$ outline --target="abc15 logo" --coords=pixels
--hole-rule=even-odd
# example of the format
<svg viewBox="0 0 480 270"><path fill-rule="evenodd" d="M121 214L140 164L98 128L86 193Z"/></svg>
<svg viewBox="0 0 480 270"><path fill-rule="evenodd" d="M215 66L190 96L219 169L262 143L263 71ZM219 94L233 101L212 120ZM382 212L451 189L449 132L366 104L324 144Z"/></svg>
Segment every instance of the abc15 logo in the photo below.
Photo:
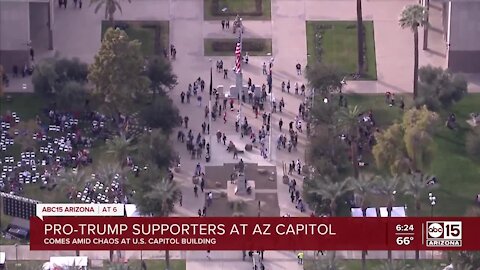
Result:
<svg viewBox="0 0 480 270"><path fill-rule="evenodd" d="M462 221L427 221L426 227L427 231L427 239L432 240L440 240L438 239L447 240L462 240Z"/></svg>

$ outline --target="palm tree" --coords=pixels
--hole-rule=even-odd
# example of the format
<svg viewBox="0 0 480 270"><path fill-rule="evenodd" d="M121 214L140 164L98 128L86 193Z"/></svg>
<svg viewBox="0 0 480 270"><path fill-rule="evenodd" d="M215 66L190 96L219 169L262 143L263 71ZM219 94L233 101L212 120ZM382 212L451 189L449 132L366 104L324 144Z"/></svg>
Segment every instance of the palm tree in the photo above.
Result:
<svg viewBox="0 0 480 270"><path fill-rule="evenodd" d="M127 171L118 164L106 161L103 161L98 164L95 171L95 178L106 186L110 186L113 181L117 181L122 187L125 191L124 187L126 183L126 175ZM114 260L113 259L114 250L110 250L110 261Z"/></svg>
<svg viewBox="0 0 480 270"><path fill-rule="evenodd" d="M329 205L330 212L330 216L336 216L337 210L337 200L346 193L351 190L348 179L341 181L335 182L328 176L323 176L319 180L318 178L313 180L316 184L310 187L306 192L310 194L320 196L323 200L328 201Z"/></svg>
<svg viewBox="0 0 480 270"><path fill-rule="evenodd" d="M417 217L421 208L421 199L425 192L428 188L428 183L431 178L431 176L418 173L413 174L404 176L405 181L403 189L404 193L413 197L415 205L415 214Z"/></svg>
<svg viewBox="0 0 480 270"><path fill-rule="evenodd" d="M162 177L161 171L154 166L149 166L149 170L148 173L142 174L139 178L139 183L144 186L136 192L134 199L135 203L140 214L151 216L167 217L174 212L174 204L180 200L181 193L175 182ZM169 269L170 265L169 250L165 250L165 257L166 269Z"/></svg>
<svg viewBox="0 0 480 270"><path fill-rule="evenodd" d="M417 98L418 78L419 53L418 50L418 26L424 26L427 12L426 12L425 8L419 5L409 5L404 8L400 16L399 23L402 28L409 28L413 32L414 36L414 78L413 90L414 98Z"/></svg>
<svg viewBox="0 0 480 270"><path fill-rule="evenodd" d="M341 132L346 135L350 141L350 146L351 158L352 166L354 170L354 177L358 178L359 174L358 163L358 151L359 127L360 123L359 120L359 116L362 112L358 106L355 106L351 108L341 108L336 115L338 120L338 124Z"/></svg>
<svg viewBox="0 0 480 270"><path fill-rule="evenodd" d="M126 134L122 132L119 136L116 136L111 139L107 140L106 145L107 149L106 153L111 155L114 156L115 160L119 162L123 168L125 164L126 166L126 161L127 157L133 153L136 149L136 148L132 143L133 138L127 138Z"/></svg>
<svg viewBox="0 0 480 270"><path fill-rule="evenodd" d="M415 214L417 217L421 208L421 199L425 192L428 188L428 182L431 178L430 176L419 173L415 173L411 175L404 176L405 181L403 189L404 193L413 197L415 205L414 210L415 208ZM419 259L419 252L417 249L415 252L415 258L417 262Z"/></svg>
<svg viewBox="0 0 480 270"><path fill-rule="evenodd" d="M397 175L396 175L392 177L382 177L378 176L378 181L376 186L375 187L376 191L381 194L386 195L388 200L387 207L387 213L388 217L392 217L391 216L393 205L395 201L395 195L397 191L397 188L401 185L402 179L402 178ZM392 251L388 249L388 259L390 263L392 259Z"/></svg>
<svg viewBox="0 0 480 270"><path fill-rule="evenodd" d="M105 5L105 19L108 19L112 27L113 27L114 19L114 14L117 10L118 9L122 14L122 9L119 0L90 0L90 5L96 4L95 11L95 13L99 13L98 12L103 5ZM131 0L126 0L130 3L131 3Z"/></svg>
<svg viewBox="0 0 480 270"><path fill-rule="evenodd" d="M357 34L358 52L357 73L362 76L364 69L364 30L363 26L362 5L362 0L356 0L357 23Z"/></svg>
<svg viewBox="0 0 480 270"><path fill-rule="evenodd" d="M75 170L65 168L61 170L59 174L55 174L54 176L54 180L56 184L62 187L65 187L65 190L70 188L73 187L77 187L81 185L85 184L85 182L89 180L88 175L88 174L85 169L79 169Z"/></svg>
<svg viewBox="0 0 480 270"><path fill-rule="evenodd" d="M355 198L358 198L360 206L362 210L363 217L366 217L366 212L367 208L366 199L367 195L371 192L377 178L377 176L373 174L360 174L358 178L348 178L355 194ZM365 270L366 268L366 251L362 251L362 269Z"/></svg>

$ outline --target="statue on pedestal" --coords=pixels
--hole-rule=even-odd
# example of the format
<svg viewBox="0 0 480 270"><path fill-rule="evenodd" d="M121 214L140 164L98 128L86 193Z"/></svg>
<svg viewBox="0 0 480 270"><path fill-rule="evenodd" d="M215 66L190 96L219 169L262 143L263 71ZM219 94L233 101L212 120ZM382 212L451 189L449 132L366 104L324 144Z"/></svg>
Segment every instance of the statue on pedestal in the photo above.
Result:
<svg viewBox="0 0 480 270"><path fill-rule="evenodd" d="M233 23L233 33L235 34L238 28L243 34L243 28L242 17L241 19L239 15L237 15Z"/></svg>

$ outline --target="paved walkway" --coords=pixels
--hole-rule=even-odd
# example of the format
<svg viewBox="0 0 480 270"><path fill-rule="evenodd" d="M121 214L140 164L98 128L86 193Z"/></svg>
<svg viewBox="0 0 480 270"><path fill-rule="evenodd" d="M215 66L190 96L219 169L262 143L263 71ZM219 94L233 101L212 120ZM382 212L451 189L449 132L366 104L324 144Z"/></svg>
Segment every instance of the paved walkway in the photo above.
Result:
<svg viewBox="0 0 480 270"><path fill-rule="evenodd" d="M272 0L272 22L245 21L246 37L272 38L273 43L272 54L274 58L273 79L275 100L285 99L286 107L285 112L272 115L272 159L267 161L254 152L245 154L244 162L257 162L261 164L269 164L277 167L277 187L279 204L281 215L288 214L295 216L303 215L290 203L288 188L281 180L283 163L299 158L303 161L306 142L304 134L300 134L298 150L291 153L274 149L279 132L277 122L282 117L285 126L294 118L298 111L298 106L302 101L302 97L280 92L279 88L282 81L290 80L292 85L305 83L303 76L296 75L295 63L306 64L305 20L355 20L355 0ZM234 66L233 47L231 57L214 57L210 58L203 55L203 38L235 38L231 32L222 30L219 22L203 22L203 0L137 0L129 4L123 3L123 14L115 14L118 20L170 20L170 42L176 46L178 54L173 66L180 82L171 95L173 101L179 108L182 115L188 115L190 119L189 123L195 134L199 132L203 121L205 102L200 108L194 104L181 104L179 96L198 76L203 77L208 86L209 69L216 60L222 59L226 68ZM413 50L411 33L400 29L396 21L403 6L414 1L380 0L364 1L364 18L374 20L377 52L378 82L348 82L347 91L367 93L384 92L387 88L391 91L410 92L412 61L410 56ZM72 9L62 10L55 8L55 23L54 33L55 51L42 56L46 57L56 53L62 56L79 58L88 63L92 63L94 55L100 46L100 23L102 19L102 11L95 15L92 8L87 7L80 11ZM187 258L187 269L251 269L251 265L241 261L241 252L212 251L210 260L206 259L206 252L171 252L173 258ZM177 207L175 215L182 216L197 216L197 210L204 205L202 200L193 196L192 174L197 161L190 159L184 144L173 142L175 148L182 156L182 171L175 176L183 192L183 207ZM295 252L265 252L266 269L302 269L297 265ZM26 246L19 246L17 253L14 246L2 246L0 250L6 250L8 260L33 258L46 260L53 254L74 254L74 252L57 251L53 252L30 252ZM271 57L251 57L249 64L243 66L244 80L251 78L256 85L266 82L265 76L261 75L261 66L263 62L269 61ZM211 124L211 131L221 130L227 134L227 140L241 140L234 129L235 114L228 112L226 125L220 120ZM213 157L210 164L219 164L233 161L233 157L214 142L212 146ZM121 253L124 258L162 258L164 252L133 252L127 251ZM234 74L224 80L222 74L214 72L214 88L218 85L230 86L234 84ZM251 109L243 108L243 112L256 131L261 125L261 119L255 120ZM110 257L108 252L86 252L80 252L95 260L102 260ZM360 252L343 251L337 253L339 258L356 259L361 257ZM413 258L413 252L394 252L394 258ZM372 252L368 254L369 259L386 258L386 252ZM431 56L422 56L421 61L441 62L434 52ZM429 258L429 253L422 253L422 257ZM434 258L440 258L442 254L434 254ZM297 182L300 187L302 179L298 178ZM435 38L435 34L430 34L431 39ZM207 92L203 99L208 100Z"/></svg>

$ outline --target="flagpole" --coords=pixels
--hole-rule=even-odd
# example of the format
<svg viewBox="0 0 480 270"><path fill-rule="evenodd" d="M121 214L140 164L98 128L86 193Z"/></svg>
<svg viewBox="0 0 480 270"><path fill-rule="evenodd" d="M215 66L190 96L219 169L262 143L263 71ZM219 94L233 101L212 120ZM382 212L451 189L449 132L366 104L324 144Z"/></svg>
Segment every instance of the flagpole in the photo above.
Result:
<svg viewBox="0 0 480 270"><path fill-rule="evenodd" d="M242 51L243 43L242 45L243 40L242 39L243 25L239 24L241 25L235 30L239 31L239 34L238 41L240 52L240 56L237 56L238 66L236 66L236 85L238 93L239 110L239 114L240 118L239 123L240 126L243 126L242 106L243 86L243 76L241 68L242 56ZM240 21L241 23L241 18Z"/></svg>
<svg viewBox="0 0 480 270"><path fill-rule="evenodd" d="M209 99L209 113L208 118L209 124L209 128L208 132L209 136L209 140L210 148L212 143L211 138L211 130L209 129L212 129L212 107L211 100L213 92L213 76L212 63L212 59L209 59L210 67L210 80Z"/></svg>

